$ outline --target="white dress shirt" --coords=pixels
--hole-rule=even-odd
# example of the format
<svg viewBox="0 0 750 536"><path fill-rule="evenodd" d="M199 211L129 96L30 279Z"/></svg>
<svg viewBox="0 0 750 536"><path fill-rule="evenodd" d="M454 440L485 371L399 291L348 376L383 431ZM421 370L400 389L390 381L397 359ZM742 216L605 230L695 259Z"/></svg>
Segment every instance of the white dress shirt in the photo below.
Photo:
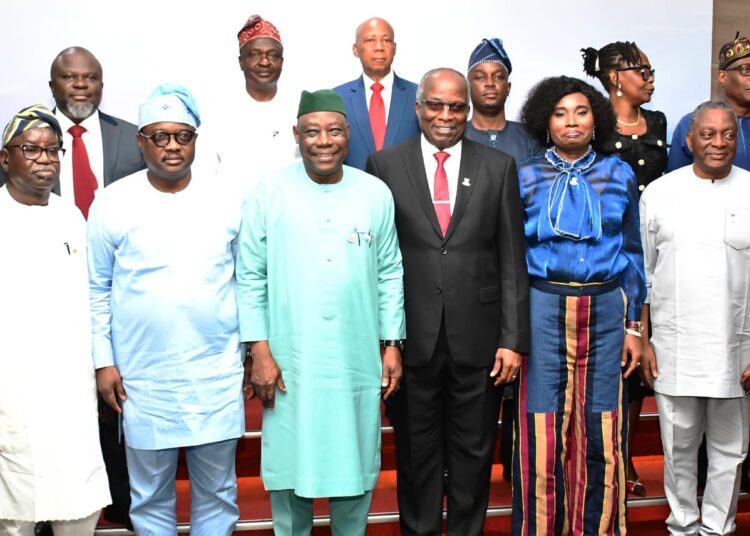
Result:
<svg viewBox="0 0 750 536"><path fill-rule="evenodd" d="M739 377L750 361L750 310L747 305L750 294L750 172L734 167L726 178L714 181L696 177L692 166L686 166L661 177L647 187L640 201L641 232L653 333L651 342L657 358L659 376L655 381L655 391L664 395L727 398L744 396Z"/></svg>
<svg viewBox="0 0 750 536"><path fill-rule="evenodd" d="M390 104L393 91L394 75L392 70L379 82L383 85L383 88L381 94L384 104L386 125L387 125ZM369 113L370 104L373 93L371 86L376 82L363 73L363 79L366 95L366 103Z"/></svg>
<svg viewBox="0 0 750 536"><path fill-rule="evenodd" d="M98 187L95 191L95 196L103 187L103 145L99 113L98 110L79 124L87 130L81 135L88 155L90 166L97 180ZM73 172L73 136L67 131L75 124L57 108L55 113L63 132L63 139L66 155L61 159L60 176L60 189L61 197L74 203Z"/></svg>
<svg viewBox="0 0 750 536"><path fill-rule="evenodd" d="M452 214L457 193L457 186L459 181L459 177L462 147L462 141L460 141L453 146L442 150L450 155L444 162L444 167L447 176L450 199L450 209ZM427 140L423 133L421 139L421 148L423 156L424 166L432 201L434 201L434 179L438 164L434 154L440 151Z"/></svg>

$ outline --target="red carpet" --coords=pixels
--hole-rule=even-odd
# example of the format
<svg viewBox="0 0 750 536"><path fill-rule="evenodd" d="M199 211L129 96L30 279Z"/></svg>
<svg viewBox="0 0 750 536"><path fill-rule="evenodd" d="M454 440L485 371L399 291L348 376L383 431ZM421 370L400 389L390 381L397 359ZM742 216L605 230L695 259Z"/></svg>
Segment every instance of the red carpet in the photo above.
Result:
<svg viewBox="0 0 750 536"><path fill-rule="evenodd" d="M241 514L241 522L266 521L271 518L268 496L262 486L259 476L260 443L258 437L247 437L240 441L237 454L238 498ZM660 441L653 397L645 400L637 444L634 454L636 467L648 493L647 499L658 499L664 496L662 481L663 465ZM384 433L382 455L383 460L380 478L374 493L371 514L393 514L397 512L395 461L392 433ZM485 535L510 535L510 516L511 492L510 485L502 479L502 467L498 464L493 467L490 495L490 508L503 508L488 517L485 526ZM629 506L629 534L635 536L661 536L666 534L664 521L668 513L667 505L640 506L638 498L630 497ZM184 460L181 460L177 483L178 497L178 523L189 523L189 485ZM740 500L736 535L741 536L750 536L750 499L743 496ZM247 431L260 431L261 410L258 401L250 401L246 408ZM367 532L367 536L399 536L398 523L370 523ZM315 516L327 516L327 500L317 500L314 504ZM314 527L313 536L331 535L329 526ZM253 530L259 536L272 536L272 530ZM245 534L253 527L247 527L235 534ZM114 526L102 521L101 528Z"/></svg>

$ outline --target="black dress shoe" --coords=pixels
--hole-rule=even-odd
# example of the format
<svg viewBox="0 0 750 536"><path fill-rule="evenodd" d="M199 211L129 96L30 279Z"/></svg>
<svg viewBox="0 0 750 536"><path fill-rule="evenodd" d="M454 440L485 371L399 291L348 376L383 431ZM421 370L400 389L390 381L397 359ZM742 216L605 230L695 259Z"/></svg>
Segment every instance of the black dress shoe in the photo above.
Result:
<svg viewBox="0 0 750 536"><path fill-rule="evenodd" d="M53 536L53 534L50 522L40 522L35 525L34 532L35 536Z"/></svg>
<svg viewBox="0 0 750 536"><path fill-rule="evenodd" d="M104 507L103 517L107 522L123 524L129 531L134 531L134 529L128 513L129 505L125 506L114 504Z"/></svg>

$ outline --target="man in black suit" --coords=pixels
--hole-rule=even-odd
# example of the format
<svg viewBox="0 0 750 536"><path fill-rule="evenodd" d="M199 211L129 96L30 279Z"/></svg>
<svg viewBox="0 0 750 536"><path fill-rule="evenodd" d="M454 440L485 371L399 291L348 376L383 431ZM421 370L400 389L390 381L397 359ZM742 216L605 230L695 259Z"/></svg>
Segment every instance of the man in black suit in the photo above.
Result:
<svg viewBox="0 0 750 536"><path fill-rule="evenodd" d="M381 178L392 190L396 207L396 221L404 265L407 337L402 388L393 400L392 419L395 428L398 470L398 494L402 533L409 535L440 535L441 529L444 467L447 471L448 535L464 536L481 535L488 501L491 463L501 392L499 385L515 379L521 358L529 349L528 277L524 251L523 214L514 159L464 138L469 102L468 83L462 74L451 69L436 69L425 74L418 89L416 107L422 135L368 157L367 171Z"/></svg>

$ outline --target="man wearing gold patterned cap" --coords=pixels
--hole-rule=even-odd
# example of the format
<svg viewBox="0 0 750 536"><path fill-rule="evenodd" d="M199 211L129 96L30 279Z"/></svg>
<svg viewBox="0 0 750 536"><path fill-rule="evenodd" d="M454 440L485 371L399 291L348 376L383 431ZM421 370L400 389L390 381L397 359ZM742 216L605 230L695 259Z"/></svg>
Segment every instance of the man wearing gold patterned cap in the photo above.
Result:
<svg viewBox="0 0 750 536"><path fill-rule="evenodd" d="M277 536L309 535L312 528L313 498L329 497L333 535L364 536L367 516L380 468L380 399L389 397L399 386L401 375L401 349L404 335L403 272L395 226L393 198L384 183L358 169L342 165L348 149L349 130L342 98L330 89L312 93L302 92L295 131L303 162L283 169L260 182L245 204L236 268L241 340L250 344L252 355L251 385L264 406L261 475L266 490L270 491L274 530Z"/></svg>
<svg viewBox="0 0 750 536"><path fill-rule="evenodd" d="M0 534L12 536L33 536L35 522L51 520L55 535L92 536L102 507L110 503L107 477L99 443L95 381L92 360L86 260L85 220L76 206L49 194L59 179L60 161L64 154L60 125L52 112L40 104L23 109L12 118L3 133L0 163L9 180L0 190L0 250L4 255L0 267L0 411Z"/></svg>
<svg viewBox="0 0 750 536"><path fill-rule="evenodd" d="M224 175L237 182L242 192L249 191L258 180L273 171L297 161L300 157L291 131L295 123L296 97L297 93L279 85L284 59L284 50L280 33L274 24L258 15L251 15L237 35L239 50L239 66L244 76L243 85L227 89L227 94L220 99L220 108L210 109L206 115L206 138L219 149Z"/></svg>
<svg viewBox="0 0 750 536"><path fill-rule="evenodd" d="M737 151L733 165L750 171L750 40L746 37L740 37L739 32L734 40L724 44L720 49L717 78L718 83L722 87L724 95L724 102L732 108L736 115L738 123L737 136ZM670 172L676 169L693 163L693 155L686 140L689 129L689 123L692 115L690 112L681 119L674 132L666 171Z"/></svg>

